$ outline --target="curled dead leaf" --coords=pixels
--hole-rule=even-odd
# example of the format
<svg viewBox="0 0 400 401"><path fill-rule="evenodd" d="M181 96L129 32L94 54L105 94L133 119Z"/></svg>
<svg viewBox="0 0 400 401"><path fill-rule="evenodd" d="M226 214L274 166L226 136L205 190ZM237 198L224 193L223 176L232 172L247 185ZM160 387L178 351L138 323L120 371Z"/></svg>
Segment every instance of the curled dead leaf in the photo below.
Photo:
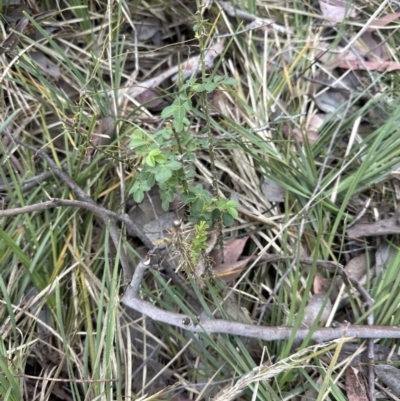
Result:
<svg viewBox="0 0 400 401"><path fill-rule="evenodd" d="M268 201L273 202L283 202L285 198L285 190L282 186L277 183L272 179L266 176L261 186L261 190L264 196L266 197Z"/></svg>
<svg viewBox="0 0 400 401"><path fill-rule="evenodd" d="M347 396L349 401L368 401L369 399L367 395L366 385L363 379L364 374L360 372L360 370L356 368L349 366L346 370L346 388Z"/></svg>
<svg viewBox="0 0 400 401"><path fill-rule="evenodd" d="M150 89L147 89L147 90L140 94L135 98L140 104L145 106L147 109L156 111L157 110L161 109L167 104L165 100L161 98L159 94L155 91Z"/></svg>
<svg viewBox="0 0 400 401"><path fill-rule="evenodd" d="M241 255L249 237L248 236L238 239L233 239L229 241L224 244L224 264L232 263L237 261ZM214 266L219 266L222 262L222 258L221 249L217 247L210 253L210 257Z"/></svg>
<svg viewBox="0 0 400 401"><path fill-rule="evenodd" d="M300 143L304 143L304 138L308 138L309 143L312 144L316 142L318 138L318 133L312 130L307 131L304 136L301 129L297 128L297 127L291 130L290 131L290 136L292 137Z"/></svg>
<svg viewBox="0 0 400 401"><path fill-rule="evenodd" d="M357 16L358 12L350 3L345 0L320 0L319 2L322 14L327 17L333 20L339 21L343 21L344 19L349 17L353 18Z"/></svg>
<svg viewBox="0 0 400 401"><path fill-rule="evenodd" d="M360 223L356 224L347 230L347 236L350 238L358 238L366 236L376 236L394 234L400 234L400 226L396 217L391 217L393 218L385 219L372 223Z"/></svg>
<svg viewBox="0 0 400 401"><path fill-rule="evenodd" d="M302 327L307 327L305 328L311 327L317 318L319 313L322 308L324 308L319 320L319 324L324 325L328 319L332 309L332 304L328 298L324 307L326 295L321 293L313 295L306 306L304 310L304 317L302 323Z"/></svg>
<svg viewBox="0 0 400 401"><path fill-rule="evenodd" d="M399 18L400 17L400 13L398 12L394 12L396 13L391 13L386 15L383 17L376 20L372 23L372 26L368 27L367 31L369 32L373 32L380 28L381 27L383 27Z"/></svg>
<svg viewBox="0 0 400 401"><path fill-rule="evenodd" d="M249 257L235 262L221 264L213 268L213 271L216 277L217 277L227 284L232 281L239 277L249 261L252 259Z"/></svg>

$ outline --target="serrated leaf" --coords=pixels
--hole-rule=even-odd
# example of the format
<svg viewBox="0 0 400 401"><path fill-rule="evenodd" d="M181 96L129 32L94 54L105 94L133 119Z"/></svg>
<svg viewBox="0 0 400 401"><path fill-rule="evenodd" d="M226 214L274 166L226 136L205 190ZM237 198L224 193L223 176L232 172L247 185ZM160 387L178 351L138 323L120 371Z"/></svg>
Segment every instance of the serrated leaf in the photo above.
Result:
<svg viewBox="0 0 400 401"><path fill-rule="evenodd" d="M134 200L138 203L141 203L143 201L144 197L144 192L141 190L137 190L137 191L133 193Z"/></svg>
<svg viewBox="0 0 400 401"><path fill-rule="evenodd" d="M163 118L166 118L171 116L175 113L177 109L181 107L180 104L177 104L173 103L173 104L164 108L161 114L162 119Z"/></svg>
<svg viewBox="0 0 400 401"><path fill-rule="evenodd" d="M221 214L220 210L216 209L214 209L211 213L211 217L213 220L217 220L219 219Z"/></svg>
<svg viewBox="0 0 400 401"><path fill-rule="evenodd" d="M232 200L228 200L226 204L226 207L230 207L237 208L238 204L237 202Z"/></svg>
<svg viewBox="0 0 400 401"><path fill-rule="evenodd" d="M172 134L172 130L170 128L166 128L158 132L163 136L163 138L168 140L169 139L170 139Z"/></svg>
<svg viewBox="0 0 400 401"><path fill-rule="evenodd" d="M193 202L192 207L193 212L197 214L202 212L204 207L204 201L200 198L198 198Z"/></svg>
<svg viewBox="0 0 400 401"><path fill-rule="evenodd" d="M135 181L132 187L131 188L130 192L132 193L136 191L140 188L140 181Z"/></svg>
<svg viewBox="0 0 400 401"><path fill-rule="evenodd" d="M141 190L145 191L149 191L150 190L152 185L147 181L142 181L140 186Z"/></svg>
<svg viewBox="0 0 400 401"><path fill-rule="evenodd" d="M214 82L210 82L205 85L205 87L207 92L211 92L215 90L215 89L218 85L219 84Z"/></svg>
<svg viewBox="0 0 400 401"><path fill-rule="evenodd" d="M218 83L223 80L224 80L225 77L224 76L216 75L215 75L213 79L214 82Z"/></svg>
<svg viewBox="0 0 400 401"><path fill-rule="evenodd" d="M172 202L174 198L174 194L173 192L169 190L164 190L166 191L161 191L160 194L161 199L164 200L164 199L170 201L168 202Z"/></svg>
<svg viewBox="0 0 400 401"><path fill-rule="evenodd" d="M229 226L233 224L234 220L234 219L230 214L224 213L222 217L222 218L224 225Z"/></svg>
<svg viewBox="0 0 400 401"><path fill-rule="evenodd" d="M154 167L155 165L155 161L154 157L153 157L149 155L147 156L143 159L143 163L149 165L147 166Z"/></svg>
<svg viewBox="0 0 400 401"><path fill-rule="evenodd" d="M164 154L160 154L154 157L156 162L160 164L162 164L166 163L167 159Z"/></svg>
<svg viewBox="0 0 400 401"><path fill-rule="evenodd" d="M186 100L182 105L186 111L190 111L192 107L191 101L190 100Z"/></svg>
<svg viewBox="0 0 400 401"><path fill-rule="evenodd" d="M146 191L147 191L151 189L151 188L155 183L155 178L153 173L147 176L147 180L145 184L146 185L146 189L145 187L141 187Z"/></svg>
<svg viewBox="0 0 400 401"><path fill-rule="evenodd" d="M158 169L157 170L157 174L156 172L155 177L156 181L162 183L167 181L172 175L172 171L165 166L167 165L160 165Z"/></svg>
<svg viewBox="0 0 400 401"><path fill-rule="evenodd" d="M170 202L168 199L163 199L162 202L161 207L162 205L162 209L165 211L168 211Z"/></svg>
<svg viewBox="0 0 400 401"><path fill-rule="evenodd" d="M129 144L129 147L132 148L133 148L145 145L147 143L142 139L134 138L133 140L132 138Z"/></svg>
<svg viewBox="0 0 400 401"><path fill-rule="evenodd" d="M161 151L158 149L154 149L149 152L149 156L153 157L157 156L161 154Z"/></svg>
<svg viewBox="0 0 400 401"><path fill-rule="evenodd" d="M204 84L199 84L195 89L196 92L199 93L204 92L206 89L206 84L202 83Z"/></svg>
<svg viewBox="0 0 400 401"><path fill-rule="evenodd" d="M181 132L183 129L183 120L185 116L186 112L184 107L183 106L179 106L181 107L177 108L174 114L174 121L173 123L175 128L177 132Z"/></svg>
<svg viewBox="0 0 400 401"><path fill-rule="evenodd" d="M180 169L182 166L183 165L179 162L175 160L171 160L173 161L169 161L166 165L169 169L174 170L172 171Z"/></svg>

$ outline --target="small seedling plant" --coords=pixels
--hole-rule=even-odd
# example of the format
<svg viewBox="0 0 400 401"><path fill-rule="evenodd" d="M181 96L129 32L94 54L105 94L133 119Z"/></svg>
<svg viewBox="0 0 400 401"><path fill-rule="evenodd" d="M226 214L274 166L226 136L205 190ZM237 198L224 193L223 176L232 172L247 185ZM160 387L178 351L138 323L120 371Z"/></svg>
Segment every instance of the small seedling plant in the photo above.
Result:
<svg viewBox="0 0 400 401"><path fill-rule="evenodd" d="M136 202L140 203L143 199L146 192L150 191L153 186L158 185L163 209L168 210L170 203L174 200L175 194L178 194L182 202L187 206L189 213L189 221L197 225L204 222L210 227L214 226L216 222L222 221L224 225L231 225L238 215L236 202L222 198L214 197L205 189L201 183L195 183L194 177L196 173L193 167L193 163L196 159L196 152L207 149L209 139L196 139L190 132L190 121L188 117L189 113L199 115L193 106L193 97L197 94L205 94L213 91L220 85L231 85L235 83L235 79L212 74L199 82L194 78L189 79L181 86L173 103L162 111L161 117L167 120L163 128L154 133L150 133L141 128L135 127L131 135L130 146L141 159L130 190Z"/></svg>

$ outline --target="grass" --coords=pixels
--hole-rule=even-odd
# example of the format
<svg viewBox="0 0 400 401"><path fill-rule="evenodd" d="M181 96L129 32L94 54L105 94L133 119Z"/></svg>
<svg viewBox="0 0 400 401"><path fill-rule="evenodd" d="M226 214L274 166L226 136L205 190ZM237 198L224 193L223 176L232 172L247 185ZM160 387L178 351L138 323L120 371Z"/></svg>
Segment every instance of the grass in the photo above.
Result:
<svg viewBox="0 0 400 401"><path fill-rule="evenodd" d="M143 159L129 147L130 136L136 127L151 136L162 126L161 111L133 99L121 99L122 92L199 53L202 59L213 35L227 34L224 52L210 72L237 79L233 87L226 85L193 98L193 108L187 113L189 133L200 136L192 164L196 181L221 198L235 198L239 214L232 227L223 227L224 240L251 235L244 254L260 256L254 263L249 263L239 279L226 285L206 278L202 289L191 283L205 315L257 323L262 307L275 288L274 298L262 319L261 325L300 327L317 275L332 286L335 276L317 267L317 259L345 264L357 251L345 232L369 196L374 200L366 215L377 221L393 213L398 200L399 136L398 79L396 73L360 72L359 88L324 121L313 144L307 137L309 120L317 107L310 88L319 73L329 74L323 62L315 59L317 39L322 33L319 11L298 2L287 2L285 6L271 5L267 10L253 2L242 3L243 10L277 20L288 33L243 29L245 24L213 4L209 10L193 4L129 1L112 2L90 1L86 7L73 0L61 2L53 17L44 22L27 15L32 30L18 33L18 47L1 55L0 129L47 153L94 201L113 211L126 214L134 205L130 191ZM318 399L347 400L343 362L338 362L342 342L313 345L309 339L297 346L293 335L288 341L266 342L227 335L193 334L147 319L118 303L126 284L119 263L120 252L110 240L110 228L87 211L74 208L56 208L0 219L0 395L6 400L67 398L112 400L117 399L227 399L223 389L244 400L281 400L316 392ZM53 175L25 191L22 183L50 169L35 153L2 138L0 180L4 210L34 204L53 198L75 199L70 189ZM374 300L375 324L398 325L398 243L396 235L358 241L359 253L391 242L395 256L377 276L368 278L366 288ZM198 313L179 287L170 283L164 272L152 272L142 283L142 295L166 310ZM348 305L336 311L335 319L367 325L368 314L356 292L350 292ZM285 190L285 201L279 205L269 202L260 189L264 178L269 176ZM123 245L135 265L146 252L141 242L123 231ZM102 134L100 123L109 115L116 120L113 136L107 144L93 143L96 134ZM168 106L176 98L179 84L167 81L158 90ZM379 33L396 50L399 34L394 28ZM266 252L297 257L266 264L261 257ZM336 27L340 33L358 32L358 25L346 20ZM56 70L33 62L32 51L41 52ZM152 40L140 39L146 23L158 25ZM379 5L373 4L363 10L360 19L366 22ZM303 133L299 141L286 134L298 128ZM300 263L306 255L314 259L311 267ZM359 121L368 133L358 140ZM379 343L396 349L398 339ZM2 31L5 36L11 22L3 19ZM192 29L195 23L202 28L197 39ZM204 79L209 72L203 62L200 71ZM332 47L340 45L334 29ZM50 10L53 2L43 2L43 10ZM334 356L329 360L321 357L330 351ZM387 6L382 15L392 12ZM285 274L282 285L275 287Z"/></svg>

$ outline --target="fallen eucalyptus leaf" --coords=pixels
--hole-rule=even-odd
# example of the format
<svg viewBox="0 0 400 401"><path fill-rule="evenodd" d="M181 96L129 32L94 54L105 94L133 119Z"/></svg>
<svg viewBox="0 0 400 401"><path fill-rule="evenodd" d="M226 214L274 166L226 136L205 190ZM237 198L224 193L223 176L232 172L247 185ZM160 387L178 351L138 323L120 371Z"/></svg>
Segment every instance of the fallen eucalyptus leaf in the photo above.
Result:
<svg viewBox="0 0 400 401"><path fill-rule="evenodd" d="M307 328L311 327L317 318L318 315L325 302L326 294L319 293L321 294L316 294L312 296L310 300L306 306L304 310L304 317L302 322L302 326ZM332 310L332 306L330 300L328 299L325 305L321 316L319 320L319 325L324 325L327 321Z"/></svg>
<svg viewBox="0 0 400 401"><path fill-rule="evenodd" d="M375 370L376 374L381 381L390 389L392 393L398 397L400 397L400 370L394 366L386 365L376 365Z"/></svg>
<svg viewBox="0 0 400 401"><path fill-rule="evenodd" d="M31 58L35 63L45 74L50 76L56 79L60 78L61 74L59 67L53 64L51 60L45 55L40 51L36 51L34 52L30 52L29 55Z"/></svg>
<svg viewBox="0 0 400 401"><path fill-rule="evenodd" d="M283 202L285 198L285 189L280 185L270 178L266 176L261 186L261 190L264 195L267 199L268 201L273 202Z"/></svg>
<svg viewBox="0 0 400 401"><path fill-rule="evenodd" d="M229 241L224 244L224 264L232 263L237 261L241 255L249 237L248 236L238 239L233 239ZM215 267L222 263L222 258L221 249L218 247L210 253L210 257Z"/></svg>
<svg viewBox="0 0 400 401"><path fill-rule="evenodd" d="M349 365L346 370L346 390L347 396L349 401L370 401L367 395L366 386L362 378L362 374L360 374L360 370Z"/></svg>
<svg viewBox="0 0 400 401"><path fill-rule="evenodd" d="M347 230L347 236L350 238L358 238L366 236L376 236L394 234L400 234L400 227L397 217L393 217L391 218L382 220L372 223L360 223L356 224Z"/></svg>

